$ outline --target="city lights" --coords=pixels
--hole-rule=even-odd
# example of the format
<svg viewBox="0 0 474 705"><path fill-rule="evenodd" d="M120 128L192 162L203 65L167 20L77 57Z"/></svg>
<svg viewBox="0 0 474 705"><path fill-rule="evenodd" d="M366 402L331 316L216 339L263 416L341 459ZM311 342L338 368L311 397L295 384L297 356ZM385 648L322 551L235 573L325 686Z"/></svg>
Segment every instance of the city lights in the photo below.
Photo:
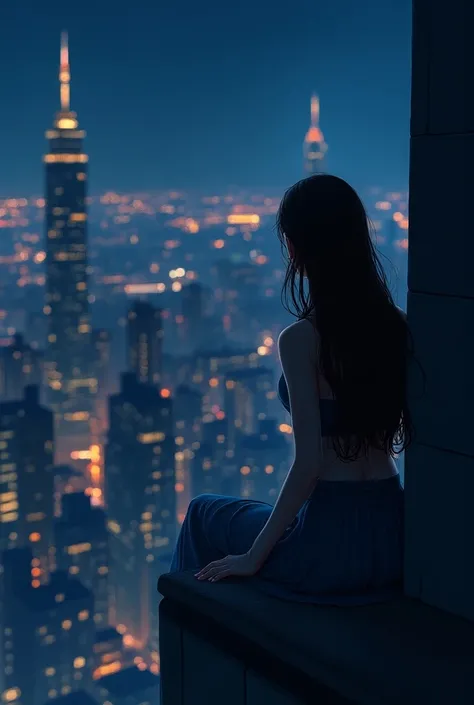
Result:
<svg viewBox="0 0 474 705"><path fill-rule="evenodd" d="M292 430L287 412L277 400L281 369L276 348L285 318L279 307L285 273L273 225L282 194L279 189L234 188L220 191L154 189L101 191L98 146L108 125L94 124L94 157L90 166L83 116L95 117L92 110L71 104L71 72L68 40L63 34L60 51L58 110L48 125L42 168L45 178L44 196L0 198L2 305L0 315L0 527L4 526L1 571L12 608L5 611L0 626L0 652L5 655L3 702L15 705L36 699L44 704L93 686L104 703L116 702L104 687L110 677L122 677L128 669L155 682L160 672L155 580L170 568L170 559L192 498L201 494L228 494L273 504L292 461ZM375 216L375 243L404 267L408 245L408 193L380 190L372 193L368 211ZM310 124L296 158L307 174L322 171L328 148L320 124L320 98L312 96ZM23 690L31 670L34 675L34 696ZM18 566L8 564L8 553L19 548ZM130 702L148 702L150 697L132 692ZM22 584L21 603L12 589Z"/></svg>

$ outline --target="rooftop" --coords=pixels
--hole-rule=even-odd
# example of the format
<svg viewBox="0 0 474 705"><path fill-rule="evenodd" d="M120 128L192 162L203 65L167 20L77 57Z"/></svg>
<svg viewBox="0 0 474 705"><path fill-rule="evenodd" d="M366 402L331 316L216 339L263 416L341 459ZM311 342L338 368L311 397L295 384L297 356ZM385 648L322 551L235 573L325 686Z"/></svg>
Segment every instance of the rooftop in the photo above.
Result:
<svg viewBox="0 0 474 705"><path fill-rule="evenodd" d="M102 677L99 682L101 688L105 689L112 695L118 695L125 696L140 693L154 687L158 689L160 680L158 676L153 674L147 670L140 670L134 666L122 670L110 675Z"/></svg>

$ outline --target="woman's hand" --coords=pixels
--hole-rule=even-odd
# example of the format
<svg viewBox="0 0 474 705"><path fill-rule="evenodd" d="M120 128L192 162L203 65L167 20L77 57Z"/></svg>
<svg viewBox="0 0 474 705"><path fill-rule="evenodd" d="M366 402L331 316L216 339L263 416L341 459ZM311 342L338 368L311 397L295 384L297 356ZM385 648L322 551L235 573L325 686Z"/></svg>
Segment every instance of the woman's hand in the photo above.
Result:
<svg viewBox="0 0 474 705"><path fill-rule="evenodd" d="M194 575L199 580L207 580L211 582L215 582L231 576L251 576L258 572L262 564L256 561L249 553L238 555L229 555L222 559L210 563Z"/></svg>

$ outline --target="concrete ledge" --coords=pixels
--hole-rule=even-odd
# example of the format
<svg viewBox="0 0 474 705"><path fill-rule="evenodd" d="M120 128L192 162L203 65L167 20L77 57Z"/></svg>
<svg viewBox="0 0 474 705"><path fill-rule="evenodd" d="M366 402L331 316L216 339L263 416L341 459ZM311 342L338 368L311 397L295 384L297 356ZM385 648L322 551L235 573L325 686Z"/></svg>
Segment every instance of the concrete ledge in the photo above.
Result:
<svg viewBox="0 0 474 705"><path fill-rule="evenodd" d="M320 703L357 703L361 705L447 705L472 705L474 701L474 624L414 601L403 599L388 604L350 608L322 607L294 604L270 598L256 591L248 581L213 584L199 582L189 573L162 575L157 588L165 598L161 606L167 624L160 625L161 658L163 667L167 662L167 648L183 644L182 633L192 633L210 645L209 658L221 654L228 670L240 662L239 689L246 672L253 674L249 681L254 689L260 677L277 692L282 687L287 695L280 702L314 702L316 697ZM178 683L171 684L171 673L166 667L162 669L163 688L174 692L176 705L186 705L194 700L178 695ZM185 682L188 677L188 668L184 667L179 677ZM210 695L206 701L211 705L219 701ZM169 628L170 621L178 626L176 631ZM251 702L239 697L236 702ZM234 700L226 697L227 705Z"/></svg>

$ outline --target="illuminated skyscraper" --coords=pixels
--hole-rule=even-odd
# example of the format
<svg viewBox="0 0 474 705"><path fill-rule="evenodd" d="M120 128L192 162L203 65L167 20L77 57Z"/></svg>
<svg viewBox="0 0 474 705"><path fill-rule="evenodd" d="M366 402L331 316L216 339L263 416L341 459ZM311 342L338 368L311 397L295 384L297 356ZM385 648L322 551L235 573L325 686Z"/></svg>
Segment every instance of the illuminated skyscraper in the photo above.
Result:
<svg viewBox="0 0 474 705"><path fill-rule="evenodd" d="M123 637L116 629L112 627L97 631L94 645L93 664L93 678L96 680L105 675L109 675L119 670L123 667Z"/></svg>
<svg viewBox="0 0 474 705"><path fill-rule="evenodd" d="M70 74L67 35L63 34L61 40L60 69L60 110L56 115L53 128L45 132L49 142L49 151L44 157L46 173L46 294L44 311L49 317L47 368L49 400L55 411L60 441L68 448L67 439L75 438L77 443L86 447L94 396L97 391L97 380L91 375L90 352L91 333L88 294L87 229L87 211L86 194L88 157L83 150L84 131L78 128L77 116L70 108ZM61 448L59 462L67 462L68 458L62 456Z"/></svg>
<svg viewBox="0 0 474 705"><path fill-rule="evenodd" d="M228 448L228 419L222 419L203 424L202 441L199 447L194 454L191 471L192 496L203 493L228 494L239 494L236 490L240 489L237 476L237 465L234 451Z"/></svg>
<svg viewBox="0 0 474 705"><path fill-rule="evenodd" d="M50 564L50 551L53 541L53 501L54 487L53 464L53 416L51 411L39 405L37 387L26 387L24 400L0 404L0 550L30 547L33 554L32 574L38 585L47 580Z"/></svg>
<svg viewBox="0 0 474 705"><path fill-rule="evenodd" d="M105 461L105 496L109 522L111 559L110 566L110 583L112 598L111 623L124 625L128 633L125 638L130 637L142 644L146 643L150 635L150 611L154 610L156 595L156 560L171 551L176 537L175 454L175 446L171 399L162 397L159 391L150 385L140 384L132 372L122 376L121 393L109 397L109 430Z"/></svg>
<svg viewBox="0 0 474 705"><path fill-rule="evenodd" d="M62 517L55 522L55 534L56 562L57 568L78 579L94 594L94 622L99 629L104 629L108 623L108 575L109 567L108 544L108 537L105 514L101 508L92 507L88 496L83 493L68 493L62 497Z"/></svg>
<svg viewBox="0 0 474 705"><path fill-rule="evenodd" d="M155 675L148 670L141 670L136 666L132 666L115 673L104 677L97 681L96 686L102 699L101 702L106 702L112 705L154 705L159 702L159 687L160 681L159 676Z"/></svg>
<svg viewBox="0 0 474 705"><path fill-rule="evenodd" d="M305 136L303 145L304 163L304 169L306 177L312 174L320 173L325 170L325 157L328 147L326 143L322 132L319 126L320 105L318 96L313 95L311 99L311 124Z"/></svg>
<svg viewBox="0 0 474 705"><path fill-rule="evenodd" d="M161 309L154 308L151 304L143 301L135 301L128 312L128 360L129 370L134 373L139 382L156 386L160 384L162 371L162 348L163 344L162 313Z"/></svg>
<svg viewBox="0 0 474 705"><path fill-rule="evenodd" d="M27 386L41 384L41 358L40 353L29 345L24 340L22 335L16 334L11 345L1 349L0 354L0 399L3 401L16 401L22 398L24 389Z"/></svg>
<svg viewBox="0 0 474 705"><path fill-rule="evenodd" d="M175 455L176 463L176 481L178 518L183 519L192 496L191 477L191 469L194 453L200 446L202 427L202 394L186 385L180 385L176 390L174 401L175 440L178 447Z"/></svg>
<svg viewBox="0 0 474 705"><path fill-rule="evenodd" d="M249 435L244 435L239 438L237 447L235 452L239 462L240 478L240 486L237 493L243 497L273 503L283 480L289 469L291 447L282 434L278 432L276 420L266 419L259 422L259 427L256 433Z"/></svg>
<svg viewBox="0 0 474 705"><path fill-rule="evenodd" d="M21 705L44 705L49 699L83 689L90 690L92 683L91 667L95 632L93 618L93 595L78 581L70 578L63 572L53 573L48 584L35 587L35 581L30 580L31 551L26 548L7 551L3 554L4 573L3 578L4 601L8 608L0 616L0 637L5 667L3 701ZM12 697L17 692L19 697Z"/></svg>
<svg viewBox="0 0 474 705"><path fill-rule="evenodd" d="M270 401L274 387L274 377L272 371L263 367L258 367L232 371L228 374L225 383L225 411L229 426L229 444L233 449L237 437L241 434L256 434L259 427L259 422L267 417L270 409Z"/></svg>

